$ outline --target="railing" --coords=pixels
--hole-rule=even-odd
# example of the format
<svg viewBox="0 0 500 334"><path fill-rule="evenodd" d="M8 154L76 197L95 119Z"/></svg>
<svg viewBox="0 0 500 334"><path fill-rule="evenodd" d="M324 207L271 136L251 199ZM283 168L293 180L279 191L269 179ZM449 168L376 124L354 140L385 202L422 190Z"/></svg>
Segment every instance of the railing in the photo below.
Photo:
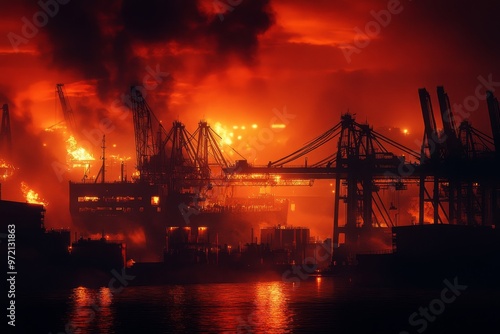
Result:
<svg viewBox="0 0 500 334"><path fill-rule="evenodd" d="M395 252L391 249L387 249L385 250L381 250L367 251L359 253L356 254L358 255L365 255L382 254L392 254Z"/></svg>

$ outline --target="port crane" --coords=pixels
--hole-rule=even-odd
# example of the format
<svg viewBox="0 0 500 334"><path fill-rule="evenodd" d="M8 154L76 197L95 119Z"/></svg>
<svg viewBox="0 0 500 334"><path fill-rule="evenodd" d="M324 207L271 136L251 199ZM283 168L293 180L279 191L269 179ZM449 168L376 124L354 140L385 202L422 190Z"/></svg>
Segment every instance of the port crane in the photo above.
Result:
<svg viewBox="0 0 500 334"><path fill-rule="evenodd" d="M417 185L419 190L419 224L424 224L426 203L430 203L433 211L433 223L490 224L499 213L488 214L487 209L495 206L498 189L498 178L495 171L498 164L494 147L500 142L499 115L498 103L491 92L488 93L488 105L494 137L490 137L472 126L468 121L462 121L457 127L450 105L449 98L443 87L438 87L437 91L443 130L438 130L429 92L424 88L418 90L424 124L424 134L420 152L414 151L375 131L367 124L359 124L351 113L343 114L339 123L293 152L264 166L251 166L244 158L233 163L224 155L218 144L219 137L204 121L200 122L196 131L191 135L179 121L174 122L171 130L167 134L139 93L135 92L138 101L133 108L136 133L138 164L142 168L141 175L156 175L155 179L168 185L170 190L189 193L186 189L224 185L311 185L314 179L335 179L335 189L333 227L333 243L336 248L341 244L357 247L356 252L374 236L390 236L390 228L395 224L389 212L394 206L387 208L378 192L382 189L406 190L409 184ZM292 164L329 145L329 151L316 162L298 166ZM342 222L339 215L341 203L345 203L345 218ZM214 175L212 165L217 165L223 172L218 175ZM153 120L160 125L156 137L153 130ZM488 184L487 179L494 180Z"/></svg>
<svg viewBox="0 0 500 334"><path fill-rule="evenodd" d="M64 91L64 84L58 83L60 84L56 84L56 92L59 98L64 118L64 121L68 130L70 131L70 133L74 135L76 132L76 124L75 122L73 110L68 100Z"/></svg>
<svg viewBox="0 0 500 334"><path fill-rule="evenodd" d="M472 126L469 121L464 120L457 126L453 117L448 96L443 87L439 85L437 92L443 128L442 132L437 132L434 120L430 95L425 88L418 89L424 121L424 138L421 150L423 162L421 167L419 199L420 211L424 210L425 203L432 203L433 223L448 223L473 225L482 224L491 225L494 219L489 208L494 208L496 203L498 180L496 169L498 165L497 153L499 149L499 137L500 129L498 121L499 116L498 103L492 92L487 92L487 101L493 137L488 135ZM423 214L418 223L423 224Z"/></svg>
<svg viewBox="0 0 500 334"><path fill-rule="evenodd" d="M2 114L0 130L0 154L4 157L10 157L12 150L12 140L11 135L10 118L8 104L3 104L2 109Z"/></svg>
<svg viewBox="0 0 500 334"><path fill-rule="evenodd" d="M229 176L224 171L229 169L233 163L226 153L221 149L219 143L222 139L206 121L200 121L196 130L192 133L188 131L183 123L179 121L174 121L168 133L151 109L140 91L132 87L131 94L136 148L137 168L140 174L140 180L168 185L168 189L172 192L185 192L187 188L196 188L198 193L201 189L208 189L215 186L259 186L312 185L312 180L282 178L265 174L255 174L248 177L234 174ZM231 148L243 161L244 157L235 150Z"/></svg>
<svg viewBox="0 0 500 334"><path fill-rule="evenodd" d="M419 185L419 224L424 224L426 203L430 203L433 211L432 223L470 224L491 225L500 218L497 202L500 185L498 174L498 151L500 143L500 115L498 102L491 92L487 93L488 110L490 115L493 137L488 136L465 120L456 126L448 96L442 87L437 87L441 115L444 128L441 132L437 128L429 92L423 88L418 91L424 122L424 135L420 152L413 151L374 131L369 125L356 123L354 116L348 113L342 115L339 123L297 150L284 157L271 162L266 166L251 166L245 161L239 161L225 171L229 175L245 175L264 174L273 176L335 180L335 190L333 226L333 243L336 248L342 240L348 253L360 251L372 236L386 234L393 222L379 195L379 189L406 190L409 184ZM315 163L295 166L289 164L336 140L336 149L331 147L328 154ZM340 222L339 214L341 201L346 204L345 222ZM384 145L390 146L403 154L398 156L388 150ZM337 248L337 254L343 252ZM414 161L407 161L407 156Z"/></svg>
<svg viewBox="0 0 500 334"><path fill-rule="evenodd" d="M230 175L247 174L245 175L262 174L292 178L330 179L335 180L333 239L334 247L338 248L340 243L351 245L358 245L355 251L363 248L374 235L389 234L394 222L378 191L378 190L392 188L398 191L406 189L408 182L415 182L416 176L412 178L403 178L400 174L399 170L414 168L414 163L407 162L405 156L398 156L390 152L386 146L390 146L418 161L421 157L418 153L373 130L369 125L356 122L355 116L349 113L345 113L337 124L317 137L311 140L303 147L282 158L272 161L266 166L252 166L245 162L239 162L225 171ZM311 164L298 166L289 165L322 148L327 148L328 153L316 162ZM345 222L340 221L340 209L341 203L345 203L346 207Z"/></svg>

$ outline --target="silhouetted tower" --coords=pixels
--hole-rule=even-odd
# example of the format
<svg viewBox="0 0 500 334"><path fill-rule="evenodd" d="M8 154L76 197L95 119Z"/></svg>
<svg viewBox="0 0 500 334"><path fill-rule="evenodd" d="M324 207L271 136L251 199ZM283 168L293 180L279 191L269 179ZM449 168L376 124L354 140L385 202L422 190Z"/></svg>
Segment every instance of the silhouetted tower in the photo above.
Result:
<svg viewBox="0 0 500 334"><path fill-rule="evenodd" d="M437 86L437 92L441 116L443 125L443 138L444 156L447 161L448 167L453 167L451 168L447 168L449 172L448 175L449 183L447 188L446 188L448 196L448 214L450 223L460 223L461 219L462 202L461 199L461 185L462 179L459 173L454 172L453 168L460 168L463 156L463 149L458 136L458 133L454 117L448 95L442 86Z"/></svg>
<svg viewBox="0 0 500 334"><path fill-rule="evenodd" d="M500 110L498 101L491 91L487 91L487 98L488 108L492 132L493 139L495 148L495 165L499 166L500 162ZM500 206L497 204L499 200L500 192L500 185L497 178L497 183L492 185L492 189L490 197L491 201L492 215L491 220L493 223L500 221Z"/></svg>
<svg viewBox="0 0 500 334"><path fill-rule="evenodd" d="M219 146L220 136L204 121L200 121L197 129L193 134L193 138L195 138L196 146L196 151L195 155L196 159L196 165L200 173L201 178L209 179L211 171L210 165L215 165L222 168L227 168L229 165Z"/></svg>
<svg viewBox="0 0 500 334"><path fill-rule="evenodd" d="M444 137L442 141L445 145L445 156L448 157L457 158L461 157L462 151L461 144L458 138L457 133L457 129L453 113L451 107L448 95L442 86L437 86L437 93L439 102L440 110L443 126Z"/></svg>
<svg viewBox="0 0 500 334"><path fill-rule="evenodd" d="M424 163L428 165L432 171L430 175L433 179L433 190L431 199L428 201L432 202L433 208L433 223L436 224L439 222L439 175L437 175L437 171L442 155L442 147L441 142L442 138L440 138L437 129L432 106L430 96L426 89L423 88L418 90L422 113L424 121L424 135L421 148L421 163ZM426 201L425 196L427 192L425 185L426 179L426 175L422 174L420 179L419 202L419 224L424 224L425 203Z"/></svg>
<svg viewBox="0 0 500 334"><path fill-rule="evenodd" d="M155 139L155 135L153 131L152 120L153 117L151 109L142 95L142 93L133 86L131 89L131 97L136 149L137 169L139 171L141 180L151 180L158 171L159 166L156 166L153 162L153 157L158 154L157 145Z"/></svg>
<svg viewBox="0 0 500 334"><path fill-rule="evenodd" d="M352 115L348 113L341 116L341 129L337 147L336 166L337 171L336 180L334 210L334 237L333 241L335 248L339 245L341 233L345 238L345 243L348 248L348 252L355 248L362 248L360 235L368 235L378 222L374 221L374 196L377 192L379 187L375 184L374 179L377 168L377 153L388 153L381 147L375 148L375 143L380 144L374 139L373 131L368 125L356 123ZM346 217L344 226L339 226L340 199L346 202ZM341 197L340 192L342 179L346 184L346 193Z"/></svg>
<svg viewBox="0 0 500 334"><path fill-rule="evenodd" d="M199 174L196 167L196 156L195 147L193 141L193 137L186 129L184 124L178 121L174 121L172 127L166 136L166 138L162 145L162 151L166 158L165 164L169 190L174 192L179 191L183 188L187 188L198 185Z"/></svg>
<svg viewBox="0 0 500 334"><path fill-rule="evenodd" d="M56 91L58 95L60 101L63 114L64 118L67 128L70 132L73 135L77 133L76 129L77 130L73 111L64 91L64 84L56 84Z"/></svg>
<svg viewBox="0 0 500 334"><path fill-rule="evenodd" d="M2 108L2 115L0 131L0 152L1 156L5 157L10 158L12 151L12 143L10 123L10 119L8 105L4 104Z"/></svg>
<svg viewBox="0 0 500 334"><path fill-rule="evenodd" d="M101 161L102 159L102 164L99 171L97 175L94 183L97 183L100 177L101 180L101 183L105 183L105 170L106 172L105 166L106 162L105 151L106 148L105 143L105 135L103 135L102 142L102 147L101 145L102 152ZM122 163L122 169L123 167L123 161ZM123 176L122 179L121 181L123 182ZM123 175L123 171L122 170L122 175Z"/></svg>
<svg viewBox="0 0 500 334"><path fill-rule="evenodd" d="M477 224L490 225L492 221L489 207L495 204L491 201L492 195L495 191L493 186L496 172L493 172L495 163L492 159L493 138L475 128L466 120L462 121L458 127L455 123L448 96L441 85L437 90L441 115L443 123L443 133L438 133L433 113L430 97L425 89L419 89L419 93L425 129L421 152L419 210L419 223L424 224L424 214L425 202L431 202L433 211L433 224L445 221L454 224ZM493 128L497 127L498 116L498 105L488 92L488 102ZM426 182L433 183L433 190L430 194L426 187ZM448 201L447 209L443 204Z"/></svg>
<svg viewBox="0 0 500 334"><path fill-rule="evenodd" d="M490 120L495 149L496 158L500 157L500 110L498 101L491 91L487 91L487 101Z"/></svg>

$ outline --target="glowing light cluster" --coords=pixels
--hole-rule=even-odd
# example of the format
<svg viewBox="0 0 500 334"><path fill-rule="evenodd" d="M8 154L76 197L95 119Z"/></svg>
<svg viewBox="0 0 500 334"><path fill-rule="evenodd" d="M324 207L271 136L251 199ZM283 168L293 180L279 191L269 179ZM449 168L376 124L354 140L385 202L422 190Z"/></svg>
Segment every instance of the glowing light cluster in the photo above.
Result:
<svg viewBox="0 0 500 334"><path fill-rule="evenodd" d="M130 156L121 156L119 154L115 155L110 155L106 157L114 161L119 162L124 162L128 161L132 159Z"/></svg>
<svg viewBox="0 0 500 334"><path fill-rule="evenodd" d="M0 180L6 181L5 180L10 177L14 174L15 168L12 164L6 162L5 160L1 159L0 160Z"/></svg>
<svg viewBox="0 0 500 334"><path fill-rule="evenodd" d="M47 203L44 199L40 198L39 194L29 187L26 183L27 182L21 182L21 190L25 198L26 202L33 204L40 204L46 206L48 206L48 201Z"/></svg>
<svg viewBox="0 0 500 334"><path fill-rule="evenodd" d="M214 126L214 131L221 137L220 144L222 146L227 145L231 145L233 142L231 138L233 133L228 131L226 127L224 127L220 122L216 122Z"/></svg>
<svg viewBox="0 0 500 334"><path fill-rule="evenodd" d="M135 170L132 174L132 179L135 180L136 180L140 178L140 172L136 170L136 172Z"/></svg>
<svg viewBox="0 0 500 334"><path fill-rule="evenodd" d="M276 124L271 124L271 128L274 129L282 129L286 128L286 125L281 123L274 123Z"/></svg>
<svg viewBox="0 0 500 334"><path fill-rule="evenodd" d="M63 132L67 130L66 126L63 122L59 122L49 127L44 129L45 132L52 132L61 131Z"/></svg>
<svg viewBox="0 0 500 334"><path fill-rule="evenodd" d="M75 163L76 161L80 162L84 161L85 162L92 161L96 160L95 159L92 154L91 154L82 147L78 147L78 145L76 139L72 136L70 136L66 141L66 147L69 159L73 164L73 167L80 167L83 165L80 163Z"/></svg>
<svg viewBox="0 0 500 334"><path fill-rule="evenodd" d="M220 144L222 148L227 145L231 145L235 144L235 142L244 140L246 134L248 134L248 130L254 130L258 128L258 124L254 123L249 126L243 125L233 125L230 131L228 127L222 125L220 122L216 122L213 128L216 133L221 137Z"/></svg>

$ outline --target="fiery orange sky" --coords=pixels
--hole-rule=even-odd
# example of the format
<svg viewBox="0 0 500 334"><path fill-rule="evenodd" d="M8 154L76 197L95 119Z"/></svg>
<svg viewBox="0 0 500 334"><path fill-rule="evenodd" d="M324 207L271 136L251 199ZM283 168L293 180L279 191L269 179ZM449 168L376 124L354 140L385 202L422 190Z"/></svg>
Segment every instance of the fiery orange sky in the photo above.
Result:
<svg viewBox="0 0 500 334"><path fill-rule="evenodd" d="M341 114L349 110L362 122L368 121L375 128L396 127L409 130L408 144L421 137L423 128L417 90L424 86L430 91L437 111L436 86L443 84L456 108L469 107L469 121L486 133L490 133L485 101L475 105L476 88L488 81L491 90L500 88L500 37L499 4L492 1L379 0L375 1L227 0L138 1L128 0L101 1L95 0L42 0L43 6L34 1L22 0L3 4L0 25L0 102L9 104L18 178L31 185L54 206L66 207L67 180L82 176L65 173L62 178L53 169L53 162L65 163L64 143L50 137L42 130L63 119L55 93L55 83L64 83L80 129L79 138L99 161L100 152L99 135L106 132L110 154L132 157L127 171L131 175L135 158L132 117L120 101L131 85L142 86L155 113L168 128L173 120L179 119L193 132L199 119L206 119L212 125L218 122L231 131L234 125L234 146L244 148L262 130L282 121L275 115L287 112L286 126L259 148L252 162L260 165L279 158L337 123ZM2 198L20 200L21 196L18 183L3 183ZM104 119L110 120L108 128L98 124ZM62 195L44 194L56 190Z"/></svg>

